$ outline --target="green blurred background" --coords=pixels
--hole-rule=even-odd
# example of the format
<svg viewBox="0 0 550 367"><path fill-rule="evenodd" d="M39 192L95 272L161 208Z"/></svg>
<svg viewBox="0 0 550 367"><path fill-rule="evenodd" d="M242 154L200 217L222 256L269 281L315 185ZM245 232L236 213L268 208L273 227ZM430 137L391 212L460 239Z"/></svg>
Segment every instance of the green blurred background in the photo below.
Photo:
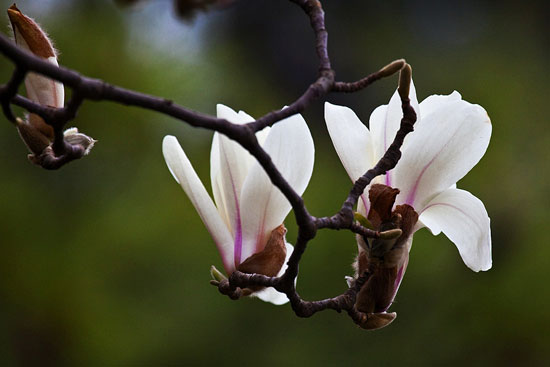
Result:
<svg viewBox="0 0 550 367"><path fill-rule="evenodd" d="M493 138L484 159L458 184L483 200L492 220L493 270L475 274L463 264L454 245L445 236L432 237L426 229L416 234L408 270L392 309L400 315L392 325L374 333L358 329L348 317L328 310L306 320L295 317L289 306L275 307L256 300L231 301L208 284L210 264L221 265L215 247L192 205L166 169L160 148L163 135L176 134L205 183L209 183L209 153L212 134L152 112L105 102L86 102L73 124L99 141L90 156L51 173L31 165L15 130L2 115L0 127L0 251L0 360L2 365L260 365L264 366L295 365L547 365L550 340L549 289L550 250L546 232L550 197L548 168L550 137L547 118L550 50L547 1L500 2L478 1L333 1L324 1L331 59L340 80L355 80L402 56L412 65L419 101L434 93L460 91L464 99L484 106L493 122ZM84 74L147 93L167 97L196 110L214 114L216 102L259 116L293 101L315 77L316 67L312 33L303 12L287 1L239 1L228 9L199 15L192 24L176 20L169 1L154 1L131 10L117 7L110 1L22 1L17 6L45 26L61 52L60 63ZM322 230L308 248L302 263L298 289L305 299L325 298L343 292L356 247L351 233ZM315 171L304 197L311 213L320 217L337 211L351 185L331 145L322 117L322 103L315 103L305 114L316 143ZM392 77L354 95L331 95L329 101L352 107L365 122L375 107L388 102L397 82ZM0 57L0 83L9 79L13 64ZM296 230L292 214L286 219L290 242L294 242ZM3 10L12 2L0 0Z"/></svg>

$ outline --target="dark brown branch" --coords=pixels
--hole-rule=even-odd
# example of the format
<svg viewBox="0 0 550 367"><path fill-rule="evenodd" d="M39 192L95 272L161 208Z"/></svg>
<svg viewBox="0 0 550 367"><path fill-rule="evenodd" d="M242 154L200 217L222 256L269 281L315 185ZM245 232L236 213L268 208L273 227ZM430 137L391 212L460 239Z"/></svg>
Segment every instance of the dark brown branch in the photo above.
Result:
<svg viewBox="0 0 550 367"><path fill-rule="evenodd" d="M406 62L402 59L393 62L384 67L378 71L369 75L366 77L354 82L349 83L345 82L335 82L333 85L332 91L338 92L351 93L359 91L367 87L374 82L382 78L390 76L398 72L402 69Z"/></svg>
<svg viewBox="0 0 550 367"><path fill-rule="evenodd" d="M302 8L310 20L311 25L315 34L316 40L316 49L319 61L320 61L319 69L320 71L327 70L332 70L327 47L328 33L325 27L324 12L320 1L316 0L290 0Z"/></svg>
<svg viewBox="0 0 550 367"><path fill-rule="evenodd" d="M331 70L325 70L320 73L320 77L312 84L308 88L295 102L291 103L288 107L281 110L276 110L269 113L260 118L255 121L248 124L253 131L257 132L268 126L272 126L276 122L291 116L302 112L314 101L328 94L333 86L334 80L334 72Z"/></svg>
<svg viewBox="0 0 550 367"><path fill-rule="evenodd" d="M302 8L310 20L316 39L316 50L319 61L318 73L318 77L299 98L285 109L273 111L249 124L252 129L256 132L283 119L302 112L315 100L327 95L333 87L334 83L334 72L331 68L330 59L328 55L328 33L325 28L324 13L321 3L316 0L290 0Z"/></svg>
<svg viewBox="0 0 550 367"><path fill-rule="evenodd" d="M19 86L24 80L26 73L24 70L19 67L16 67L13 73L11 78L8 83L0 87L0 100L2 107L3 112L10 122L15 123L15 117L12 112L10 105L10 101L17 93Z"/></svg>

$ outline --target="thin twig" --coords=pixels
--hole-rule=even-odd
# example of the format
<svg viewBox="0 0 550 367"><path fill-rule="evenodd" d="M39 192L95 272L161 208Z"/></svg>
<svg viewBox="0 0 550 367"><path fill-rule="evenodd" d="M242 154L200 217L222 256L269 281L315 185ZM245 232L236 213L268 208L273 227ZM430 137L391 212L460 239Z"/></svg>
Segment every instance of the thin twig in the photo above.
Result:
<svg viewBox="0 0 550 367"><path fill-rule="evenodd" d="M0 87L0 104L1 102L3 112L9 121L13 122L14 124L16 120L11 109L10 105L10 101L17 93L19 86L23 81L25 77L26 73L21 67L16 67L13 73L11 78L8 83Z"/></svg>

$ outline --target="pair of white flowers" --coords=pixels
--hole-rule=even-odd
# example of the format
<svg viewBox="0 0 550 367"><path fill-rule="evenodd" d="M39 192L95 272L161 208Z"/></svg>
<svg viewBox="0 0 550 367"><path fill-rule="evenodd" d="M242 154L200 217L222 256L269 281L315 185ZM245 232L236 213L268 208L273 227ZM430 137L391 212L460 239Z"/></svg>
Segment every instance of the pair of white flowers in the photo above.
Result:
<svg viewBox="0 0 550 367"><path fill-rule="evenodd" d="M457 91L447 96L432 95L418 105L414 88L411 84L410 95L411 103L417 114L416 130L407 136L402 147L402 158L394 169L371 183L359 200L358 212L369 218L369 189L375 184L383 184L401 190L392 204L396 208L404 204L411 206L419 217L410 234L425 226L435 234L444 233L455 243L465 264L474 271L487 270L491 267L490 221L482 202L470 193L456 188L456 183L481 159L487 148L491 133L490 120L483 108L463 101ZM242 146L215 132L211 152L211 180L214 203L175 138L167 135L163 142L163 152L170 171L189 197L218 247L225 270L229 274L236 270L259 272L270 276L282 274L293 247L284 240L285 228L281 225L291 208L290 203L272 183L258 162ZM370 132L349 107L325 104L325 116L328 130L338 154L351 179L355 181L378 161L390 145L399 127L402 115L400 99L396 91L388 104L377 108L369 119ZM257 133L257 138L283 176L299 195L303 193L312 174L314 158L314 144L307 125L301 115L295 115ZM57 66L57 56L50 40L38 25L12 5L8 11L16 44ZM30 159L36 162L49 149L54 137L53 129L38 116L32 114L25 120L17 120L17 129L31 151ZM64 84L30 72L25 79L28 98L41 105L62 108L64 104ZM238 113L223 105L218 105L218 116L236 124L243 124L255 120L242 111ZM253 295L275 304L288 302L286 295L269 288L251 290ZM86 154L95 141L72 128L64 132L65 141L83 145ZM385 301L382 313L390 306L409 261L407 256L400 263L390 299ZM407 238L407 255L412 241Z"/></svg>
<svg viewBox="0 0 550 367"><path fill-rule="evenodd" d="M427 226L435 236L442 231L456 245L465 264L474 271L487 270L491 267L491 248L490 221L483 203L469 192L456 188L456 183L481 159L487 148L491 133L490 119L482 107L463 101L458 91L447 96L433 95L418 104L414 85L411 85L410 95L411 103L417 114L416 130L407 136L402 147L402 157L396 167L384 176L377 177L365 190L358 204L358 211L367 218L369 210L368 190L372 184L380 183L400 189L394 205L409 204L418 213L419 219L412 232ZM292 206L273 184L258 163L242 146L215 132L211 152L211 179L214 202L210 197L174 136L164 137L163 152L170 171L189 197L214 240L221 255L225 270L229 274L236 270L243 261L263 250L273 230L281 225ZM379 106L371 115L368 129L350 108L325 103L325 116L327 127L337 153L352 181L356 180L377 163L391 143L400 125L402 114L400 97L396 91L388 105ZM311 176L313 165L314 148L312 139L304 119L299 115L295 115L257 133L258 141L272 158L274 163L298 194L302 195ZM254 119L242 111L238 113L223 105L218 105L218 117L240 125ZM264 300L277 304L288 302L285 295L269 288L253 294ZM406 260L395 285L396 292L407 264ZM293 248L286 242L287 258ZM408 252L412 242L408 240ZM286 270L284 265L278 274Z"/></svg>

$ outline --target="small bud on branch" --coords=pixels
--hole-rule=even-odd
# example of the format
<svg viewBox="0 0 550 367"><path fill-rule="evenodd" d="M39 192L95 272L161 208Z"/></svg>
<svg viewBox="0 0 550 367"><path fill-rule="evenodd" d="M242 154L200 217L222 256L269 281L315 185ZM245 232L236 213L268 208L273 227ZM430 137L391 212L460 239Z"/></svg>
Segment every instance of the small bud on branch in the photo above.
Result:
<svg viewBox="0 0 550 367"><path fill-rule="evenodd" d="M409 64L405 64L403 68L401 69L399 77L399 84L398 91L400 96L402 100L405 100L409 98L411 80L412 74L412 70L410 65Z"/></svg>

